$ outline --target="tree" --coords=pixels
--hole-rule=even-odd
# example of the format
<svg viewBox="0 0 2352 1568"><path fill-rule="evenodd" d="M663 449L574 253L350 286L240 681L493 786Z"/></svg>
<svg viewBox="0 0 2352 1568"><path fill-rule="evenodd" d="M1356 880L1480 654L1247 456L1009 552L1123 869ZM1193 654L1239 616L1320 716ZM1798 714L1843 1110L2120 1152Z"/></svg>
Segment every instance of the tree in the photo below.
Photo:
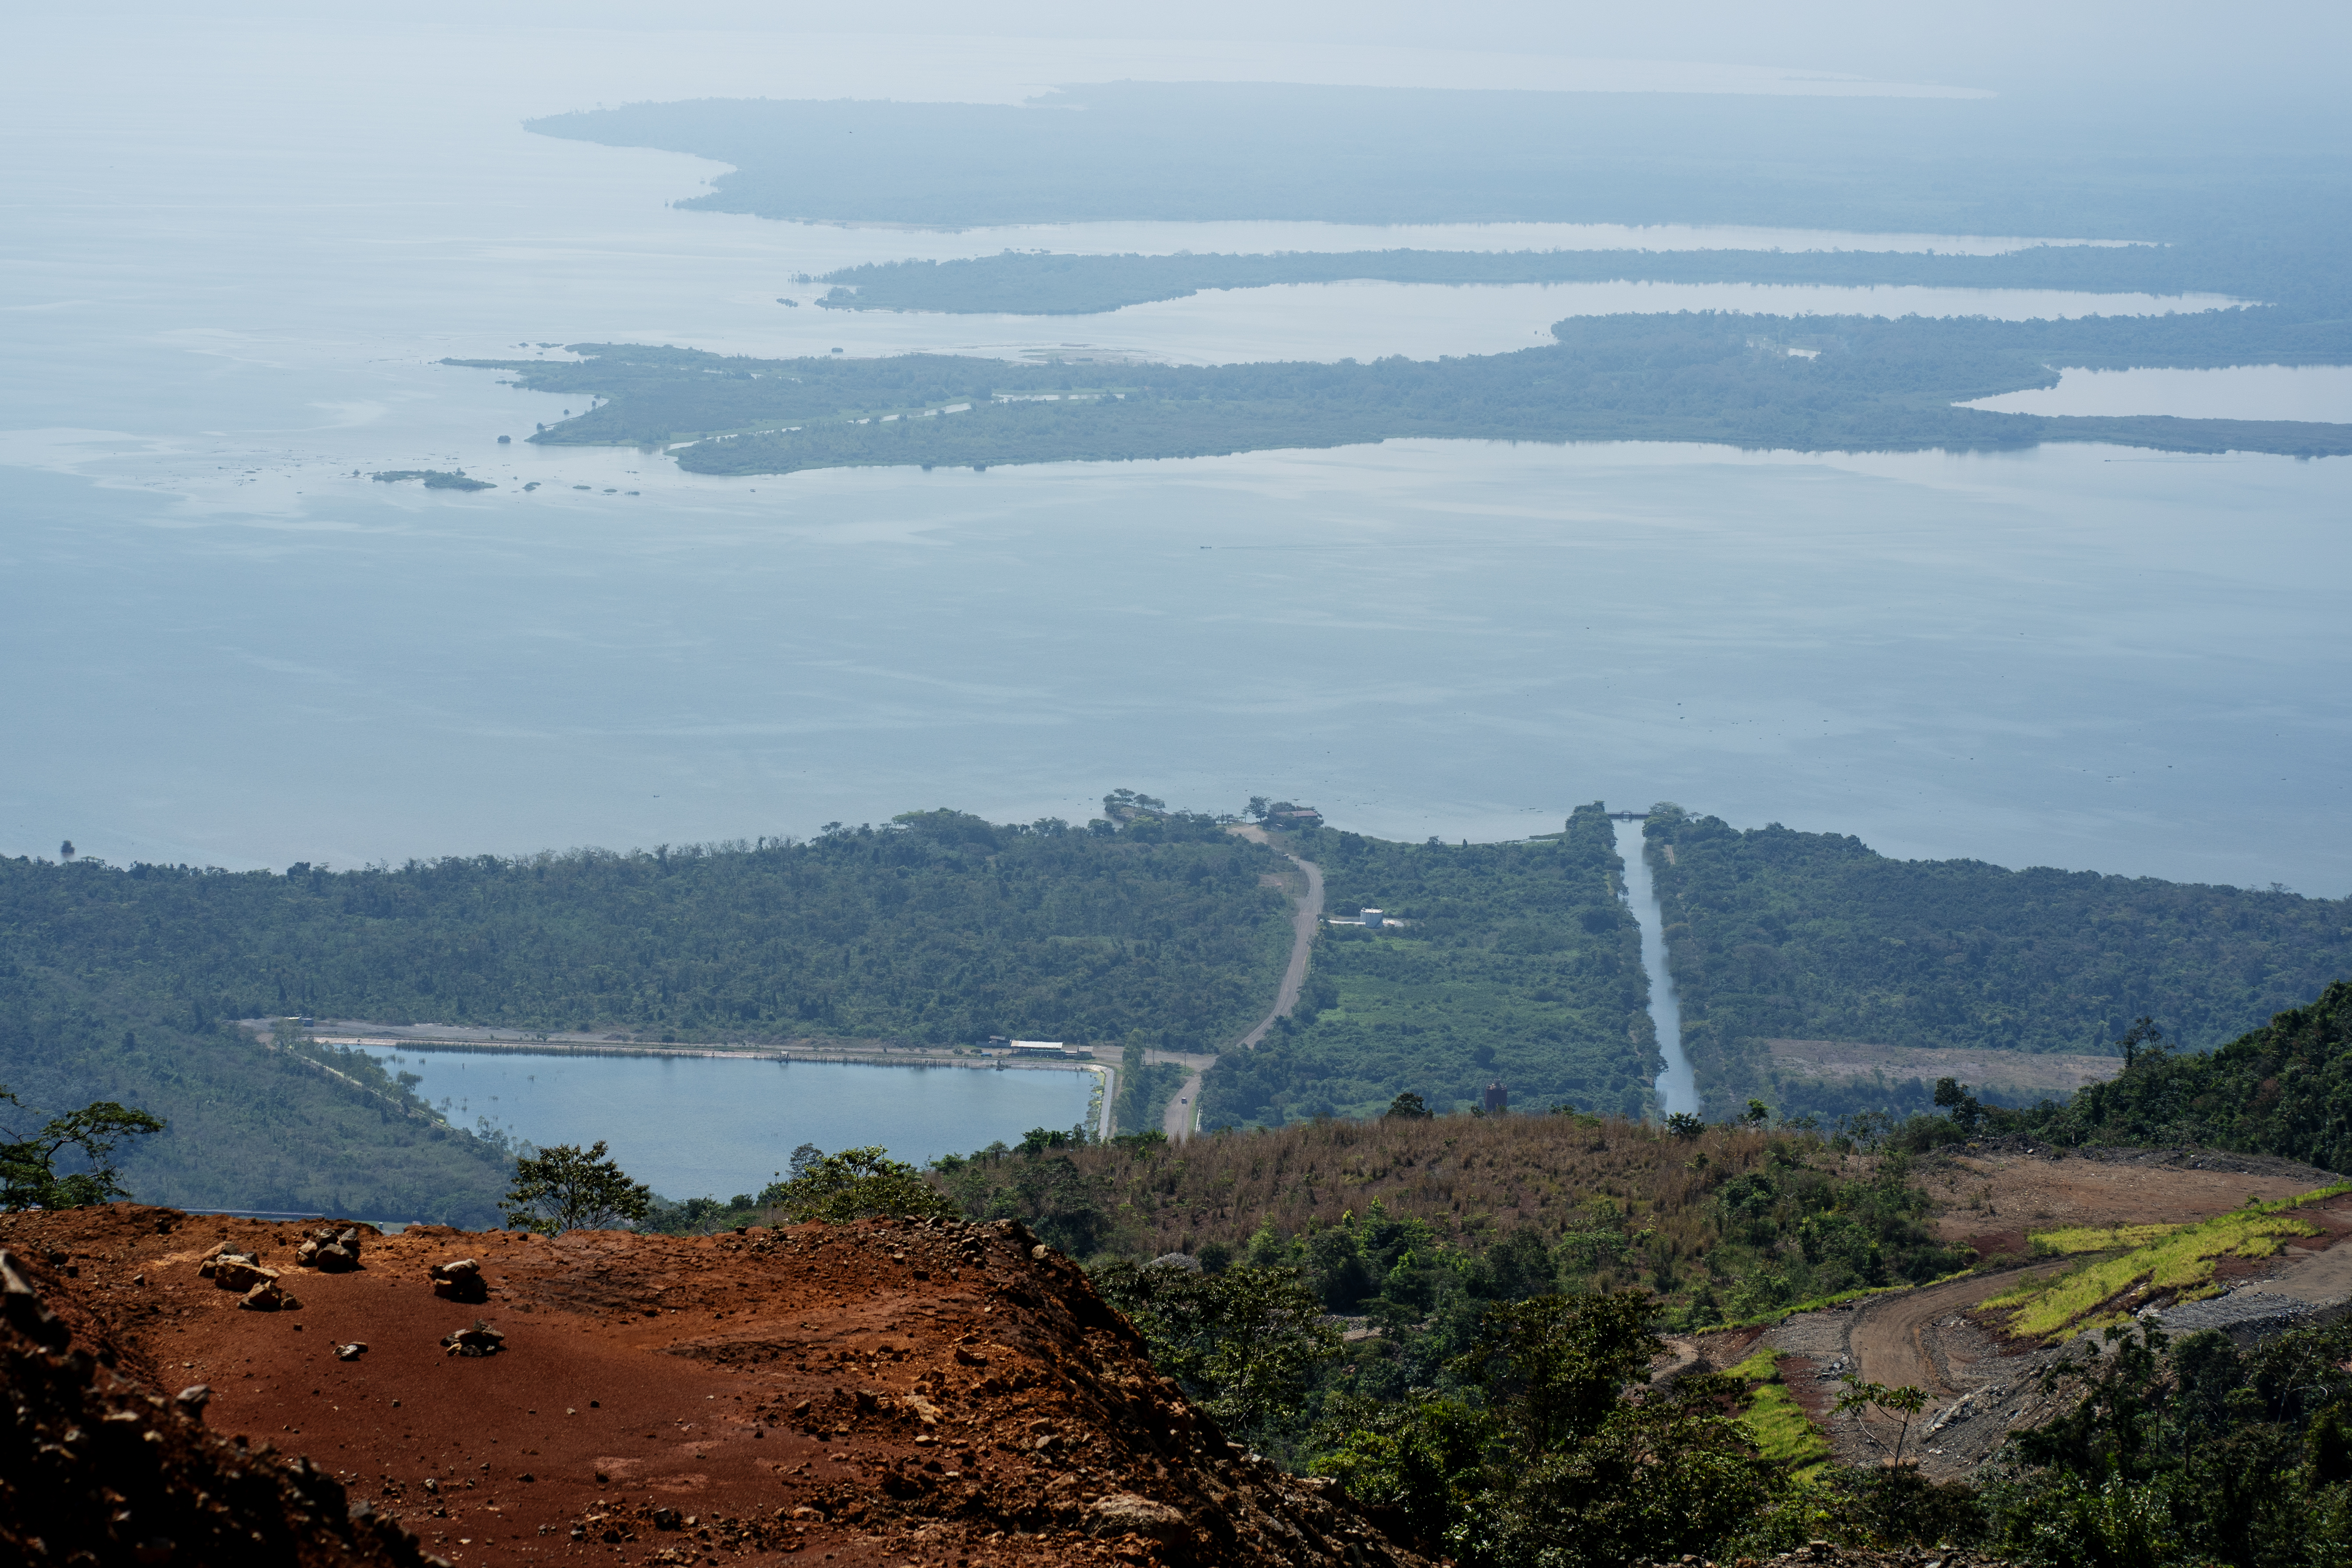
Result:
<svg viewBox="0 0 2352 1568"><path fill-rule="evenodd" d="M1647 1388L1649 1363L1661 1346L1650 1330L1657 1302L1643 1291L1545 1297L1490 1309L1475 1349L1453 1365L1457 1376L1484 1392L1490 1423L1480 1492L1460 1512L1446 1542L1457 1562L1481 1568L1616 1563L1694 1552L1718 1542L1766 1504L1773 1489L1772 1465L1756 1455L1730 1415L1745 1386L1719 1374L1685 1375L1668 1391Z"/></svg>
<svg viewBox="0 0 2352 1568"><path fill-rule="evenodd" d="M1411 1090L1397 1095L1385 1113L1386 1118L1404 1120L1431 1119L1434 1113L1428 1108L1421 1096Z"/></svg>
<svg viewBox="0 0 2352 1568"><path fill-rule="evenodd" d="M129 1139L163 1131L163 1120L111 1101L99 1101L47 1121L37 1133L0 1138L0 1209L63 1208L101 1204L130 1194L121 1184L112 1155ZM90 1166L88 1170L59 1176L55 1166L67 1149L77 1150ZM23 1108L16 1096L0 1085L0 1101Z"/></svg>
<svg viewBox="0 0 2352 1568"><path fill-rule="evenodd" d="M1697 1115L1687 1112L1675 1112L1668 1116L1665 1122L1666 1130L1677 1138L1686 1142L1697 1139L1705 1130L1705 1121Z"/></svg>
<svg viewBox="0 0 2352 1568"><path fill-rule="evenodd" d="M1937 1079L1933 1094L1934 1103L1940 1108L1948 1108L1951 1121L1965 1136L1975 1136L1984 1117L1983 1108L1976 1097L1968 1092L1968 1087L1950 1077Z"/></svg>
<svg viewBox="0 0 2352 1568"><path fill-rule="evenodd" d="M1312 1369L1339 1353L1340 1332L1325 1320L1324 1305L1296 1268L1235 1263L1219 1273L1118 1261L1093 1276L1101 1295L1128 1316L1150 1346L1152 1360L1228 1427L1245 1433L1261 1432L1298 1413Z"/></svg>
<svg viewBox="0 0 2352 1568"><path fill-rule="evenodd" d="M1927 1396L1922 1389L1910 1385L1891 1388L1848 1374L1840 1380L1846 1390L1837 1400L1834 1411L1840 1414L1874 1405L1883 1414L1893 1412L1903 1416L1892 1464L1899 1469L1902 1464L1902 1451L1910 1420L1923 1409Z"/></svg>
<svg viewBox="0 0 2352 1568"><path fill-rule="evenodd" d="M914 1166L890 1159L883 1146L867 1146L823 1156L803 1166L796 1150L793 1179L772 1184L761 1194L761 1201L796 1222L820 1221L837 1225L874 1217L959 1217L959 1211L946 1196L925 1182Z"/></svg>
<svg viewBox="0 0 2352 1568"><path fill-rule="evenodd" d="M649 1187L630 1181L615 1162L606 1157L606 1143L600 1140L584 1152L575 1145L555 1145L517 1161L515 1181L499 1209L509 1227L553 1235L572 1228L609 1228L645 1218L653 1202Z"/></svg>

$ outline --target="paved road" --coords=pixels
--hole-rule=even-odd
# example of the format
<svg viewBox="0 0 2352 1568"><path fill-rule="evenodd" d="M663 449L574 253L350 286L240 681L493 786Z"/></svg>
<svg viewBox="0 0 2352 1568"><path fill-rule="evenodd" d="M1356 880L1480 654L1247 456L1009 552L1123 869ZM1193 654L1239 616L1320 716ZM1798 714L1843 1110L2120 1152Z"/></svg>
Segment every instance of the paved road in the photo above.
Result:
<svg viewBox="0 0 2352 1568"><path fill-rule="evenodd" d="M1315 937L1322 923L1325 894L1323 876L1318 866L1286 852L1286 858L1304 874L1307 884L1306 895L1298 900L1293 915L1294 941L1289 961L1273 1008L1239 1043L1241 1048L1253 1048L1276 1023L1295 1007L1301 993ZM1192 1134L1197 1119L1200 1090L1204 1073L1214 1058L1198 1058L1202 1066L1191 1074L1170 1104L1162 1127L1171 1141L1181 1142ZM1229 830L1261 845L1269 842L1264 828L1239 826ZM1183 1059L1166 1053L1153 1059Z"/></svg>

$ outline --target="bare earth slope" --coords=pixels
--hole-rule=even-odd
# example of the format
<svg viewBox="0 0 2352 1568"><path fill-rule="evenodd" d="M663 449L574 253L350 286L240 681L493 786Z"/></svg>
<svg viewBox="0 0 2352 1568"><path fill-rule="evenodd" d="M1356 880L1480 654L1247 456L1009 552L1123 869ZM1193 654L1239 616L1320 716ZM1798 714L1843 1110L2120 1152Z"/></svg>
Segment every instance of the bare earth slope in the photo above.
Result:
<svg viewBox="0 0 2352 1568"><path fill-rule="evenodd" d="M2341 1178L2294 1162L2195 1148L2070 1151L2062 1158L2039 1145L1972 1145L1925 1164L1920 1178L1940 1201L1939 1238L1971 1246L1985 1258L2016 1258L2020 1265L1790 1317L1765 1337L1782 1354L1779 1369L1795 1396L1848 1463L1881 1462L1897 1441L1897 1422L1872 1415L1834 1416L1832 1409L1846 1373L1890 1386L1916 1385L1929 1395L1926 1412L1911 1426L1906 1447L1933 1479L1967 1477L1993 1454L2011 1430L2041 1424L2067 1401L2042 1396L2035 1380L2065 1347L2010 1338L1972 1313L1979 1302L2018 1283L2026 1272L2053 1273L2079 1259L2048 1259L2026 1266L2031 1234L2064 1227L2194 1223L2236 1209L2252 1198L2280 1200L2326 1186ZM2326 1233L2266 1261L2231 1260L2217 1271L2225 1281L2332 1311L2352 1298L2352 1249L2335 1245L2352 1226L2352 1205L2340 1203L2311 1214Z"/></svg>
<svg viewBox="0 0 2352 1568"><path fill-rule="evenodd" d="M1071 1563L1415 1564L1338 1497L1240 1454L1150 1367L1139 1337L1066 1260L1039 1247L1017 1224L811 1226L693 1239L584 1231L552 1239L430 1229L362 1240L362 1268L334 1275L295 1267L299 1227L119 1206L0 1218L0 1247L62 1260L44 1282L67 1315L121 1343L121 1359L152 1385L208 1383L210 1430L309 1460L455 1563L822 1561L992 1568ZM257 1250L299 1307L249 1311L199 1268L216 1243ZM458 1258L479 1262L480 1301L436 1296L427 1268ZM443 1339L479 1320L503 1334L502 1349L481 1357L448 1353Z"/></svg>

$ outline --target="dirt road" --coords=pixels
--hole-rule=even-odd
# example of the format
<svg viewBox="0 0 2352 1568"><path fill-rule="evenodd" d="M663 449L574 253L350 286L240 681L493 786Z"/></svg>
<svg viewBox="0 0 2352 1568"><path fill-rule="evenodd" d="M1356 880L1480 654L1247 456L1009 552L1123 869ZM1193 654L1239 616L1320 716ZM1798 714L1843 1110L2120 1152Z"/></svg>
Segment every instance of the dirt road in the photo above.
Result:
<svg viewBox="0 0 2352 1568"><path fill-rule="evenodd" d="M1293 917L1294 940L1290 957L1272 1010L1239 1042L1239 1048L1253 1048L1276 1023L1295 1007L1302 990L1314 939L1321 925L1325 900L1323 877L1318 866L1286 852L1286 858L1303 873L1306 882L1305 895L1297 900ZM1208 1063L1190 1076L1169 1107L1162 1128L1172 1142L1189 1138L1196 1125L1200 1090ZM1228 830L1260 845L1270 842L1264 828L1244 826ZM1160 1056L1154 1059L1184 1059L1171 1056Z"/></svg>

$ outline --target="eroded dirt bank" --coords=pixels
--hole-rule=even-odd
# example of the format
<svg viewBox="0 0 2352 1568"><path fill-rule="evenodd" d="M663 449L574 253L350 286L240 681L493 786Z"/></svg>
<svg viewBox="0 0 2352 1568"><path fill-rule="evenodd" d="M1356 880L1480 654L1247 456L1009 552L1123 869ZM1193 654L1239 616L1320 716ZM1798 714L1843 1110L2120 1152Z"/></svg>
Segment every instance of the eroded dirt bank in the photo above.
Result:
<svg viewBox="0 0 2352 1568"><path fill-rule="evenodd" d="M989 1567L1066 1563L1416 1564L1341 1498L1244 1456L1150 1366L1139 1338L1071 1266L1013 1224L815 1226L693 1239L579 1231L555 1239L429 1229L359 1239L360 1268L329 1273L296 1262L304 1228L120 1206L0 1218L0 1238L86 1348L102 1344L142 1398L206 1384L205 1443L275 1476L294 1455L451 1563L824 1562ZM241 1306L254 1276L208 1259L221 1247L252 1255L299 1304L273 1312ZM443 1341L482 1320L502 1335L491 1354L452 1353ZM427 1269L466 1258L479 1272L437 1293Z"/></svg>

